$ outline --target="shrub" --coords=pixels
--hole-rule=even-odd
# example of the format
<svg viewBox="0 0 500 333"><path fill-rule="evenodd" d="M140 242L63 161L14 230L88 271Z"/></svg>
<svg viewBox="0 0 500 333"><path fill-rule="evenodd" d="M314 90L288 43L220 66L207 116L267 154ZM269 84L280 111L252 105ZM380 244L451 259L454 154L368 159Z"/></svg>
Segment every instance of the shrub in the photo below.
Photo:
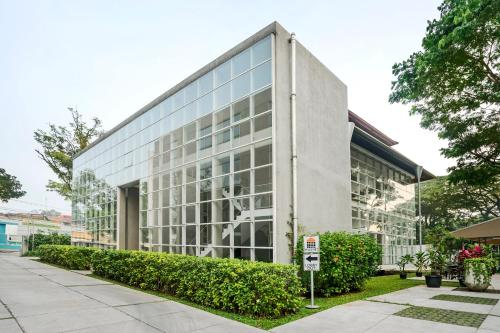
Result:
<svg viewBox="0 0 500 333"><path fill-rule="evenodd" d="M92 266L95 274L127 284L145 289L159 291L185 299L204 306L227 311L263 317L275 317L296 312L301 304L300 297L301 288L296 266L246 261L234 259L222 259L204 258L174 254L119 250L103 250L94 253L92 257Z"/></svg>
<svg viewBox="0 0 500 333"><path fill-rule="evenodd" d="M70 269L81 270L87 270L91 268L91 258L93 253L100 251L99 249L90 247L79 247L67 245L41 245L37 250L41 261L66 267Z"/></svg>
<svg viewBox="0 0 500 333"><path fill-rule="evenodd" d="M369 277L374 275L381 258L381 249L374 238L369 235L355 234L351 234L344 232L327 232L320 235L320 271L314 273L315 291L322 295L328 297L335 294L361 290ZM310 284L310 272L303 272L303 240L300 236L297 246L297 262L300 266L299 271L303 285L306 289Z"/></svg>
<svg viewBox="0 0 500 333"><path fill-rule="evenodd" d="M37 234L31 235L28 239L29 244L29 249L36 250L39 246L44 245L71 245L71 237L68 235L59 234L55 233L47 234L35 233Z"/></svg>

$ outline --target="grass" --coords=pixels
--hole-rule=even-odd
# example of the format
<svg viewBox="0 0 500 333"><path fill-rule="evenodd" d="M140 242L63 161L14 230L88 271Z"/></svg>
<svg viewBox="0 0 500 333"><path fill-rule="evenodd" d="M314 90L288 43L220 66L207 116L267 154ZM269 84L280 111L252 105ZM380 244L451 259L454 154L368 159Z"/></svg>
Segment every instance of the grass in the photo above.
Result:
<svg viewBox="0 0 500 333"><path fill-rule="evenodd" d="M443 323L472 327L478 328L486 318L487 314L482 314L459 311L441 309L415 306L411 306L401 311L394 314L394 315L398 316Z"/></svg>
<svg viewBox="0 0 500 333"><path fill-rule="evenodd" d="M303 304L297 313L283 317L274 319L268 318L258 318L250 316L213 309L198 304L156 291L149 291L127 285L113 280L109 280L96 275L92 273L92 277L110 282L153 295L188 305L220 316L234 320L253 326L267 330L299 319L335 306L384 294L420 285L425 284L425 281L419 280L399 279L399 275L380 276L374 277L367 281L365 289L359 292L344 294L326 298L320 297L315 297L315 304L321 307L318 309L306 309L305 306L310 303L309 299L303 299ZM459 284L455 282L443 282L443 286L451 286L455 287Z"/></svg>
<svg viewBox="0 0 500 333"><path fill-rule="evenodd" d="M457 302L469 303L474 304L493 305L497 305L498 299L487 298L481 297L465 296L457 295L441 294L433 297L432 298L432 299L448 301Z"/></svg>

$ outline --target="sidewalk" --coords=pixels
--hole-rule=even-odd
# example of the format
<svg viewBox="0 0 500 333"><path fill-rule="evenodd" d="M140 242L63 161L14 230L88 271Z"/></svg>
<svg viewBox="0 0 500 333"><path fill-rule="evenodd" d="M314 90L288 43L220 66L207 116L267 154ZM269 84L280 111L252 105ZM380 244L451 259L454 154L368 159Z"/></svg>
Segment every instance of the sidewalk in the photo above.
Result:
<svg viewBox="0 0 500 333"><path fill-rule="evenodd" d="M128 333L171 332L175 333L194 332L200 333L221 332L236 332L240 333L265 332L256 328L178 303L120 286L17 256L17 254L0 253L0 333L85 332L113 332Z"/></svg>

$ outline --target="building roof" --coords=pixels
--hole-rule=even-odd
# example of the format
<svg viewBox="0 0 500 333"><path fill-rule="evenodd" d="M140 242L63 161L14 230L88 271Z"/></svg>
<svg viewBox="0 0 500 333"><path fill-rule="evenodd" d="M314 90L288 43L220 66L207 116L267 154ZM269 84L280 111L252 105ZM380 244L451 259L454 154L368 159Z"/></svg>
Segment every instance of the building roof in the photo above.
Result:
<svg viewBox="0 0 500 333"><path fill-rule="evenodd" d="M217 67L262 39L271 34L280 31L287 31L277 22L275 21L270 24L226 52L185 79L170 89L165 92L130 116L94 141L74 156L76 158L102 141L132 121L137 118L180 90L187 86L191 83Z"/></svg>
<svg viewBox="0 0 500 333"><path fill-rule="evenodd" d="M392 146L398 143L390 138L360 117L349 110L349 121L354 124L351 142L369 151L412 175L416 176L418 164L414 162L390 146ZM427 170L423 168L421 177L421 181L429 180L435 178L435 176Z"/></svg>
<svg viewBox="0 0 500 333"><path fill-rule="evenodd" d="M487 243L496 244L500 244L500 217L496 217L487 221L454 231L452 233L455 237L467 239L471 240L482 241Z"/></svg>
<svg viewBox="0 0 500 333"><path fill-rule="evenodd" d="M356 127L361 129L372 136L388 146L393 146L399 143L392 139L382 132L353 112L348 109L348 117L349 121L354 123Z"/></svg>

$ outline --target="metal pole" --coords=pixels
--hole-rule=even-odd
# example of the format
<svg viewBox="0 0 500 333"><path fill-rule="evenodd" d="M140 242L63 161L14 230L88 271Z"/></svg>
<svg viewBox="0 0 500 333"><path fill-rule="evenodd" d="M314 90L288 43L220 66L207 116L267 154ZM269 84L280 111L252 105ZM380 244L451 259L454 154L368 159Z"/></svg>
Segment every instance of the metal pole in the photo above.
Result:
<svg viewBox="0 0 500 333"><path fill-rule="evenodd" d="M314 304L314 273L311 269L310 273L311 285L311 291L310 289L311 295L311 301L310 305L307 305L306 308L311 309L316 309L320 307Z"/></svg>
<svg viewBox="0 0 500 333"><path fill-rule="evenodd" d="M422 251L422 227L421 208L421 184L420 182L423 169L423 167L421 166L417 166L417 172L418 192L418 213L419 219L418 217L419 225L419 247L421 253Z"/></svg>
<svg viewBox="0 0 500 333"><path fill-rule="evenodd" d="M296 44L295 33L292 33L290 38L291 48L291 92L290 96L291 114L292 156L292 211L293 239L293 247L294 263L296 259L295 256L297 243L298 231L298 222L297 183L297 154L296 131Z"/></svg>

